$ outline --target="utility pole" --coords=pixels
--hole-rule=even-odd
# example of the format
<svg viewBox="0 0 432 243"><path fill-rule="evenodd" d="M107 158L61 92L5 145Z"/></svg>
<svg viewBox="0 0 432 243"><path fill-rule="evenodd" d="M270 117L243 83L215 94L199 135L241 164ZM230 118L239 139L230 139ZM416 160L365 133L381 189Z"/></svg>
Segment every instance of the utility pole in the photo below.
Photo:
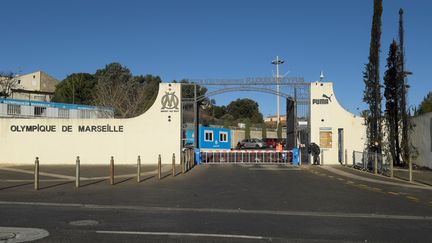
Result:
<svg viewBox="0 0 432 243"><path fill-rule="evenodd" d="M280 120L280 99L279 92L280 94L279 80L280 76L279 75L279 64L281 64L285 62L277 56L276 55L276 60L274 60L273 59L272 64L276 65L276 75L277 93L277 126L279 126Z"/></svg>

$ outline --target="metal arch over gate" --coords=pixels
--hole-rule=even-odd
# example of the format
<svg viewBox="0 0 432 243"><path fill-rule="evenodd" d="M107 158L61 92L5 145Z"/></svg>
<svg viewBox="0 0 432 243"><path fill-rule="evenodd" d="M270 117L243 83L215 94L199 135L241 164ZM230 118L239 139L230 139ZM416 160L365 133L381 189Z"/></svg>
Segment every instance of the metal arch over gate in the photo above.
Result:
<svg viewBox="0 0 432 243"><path fill-rule="evenodd" d="M297 146L297 140L301 144L308 144L310 137L310 83L305 83L303 77L285 77L279 78L278 83L274 77L260 77L256 78L234 79L191 79L188 83L184 83L185 86L193 87L193 93L181 100L185 105L189 105L193 104L194 114L194 147L198 149L199 127L199 103L205 103L209 97L229 92L241 92L248 91L272 94L285 98L287 102L287 136L293 139L287 139L289 149ZM208 88L209 91L203 95L198 95L198 91L197 86ZM308 161L307 152L302 148L302 161ZM287 90L278 92L274 87L279 85Z"/></svg>

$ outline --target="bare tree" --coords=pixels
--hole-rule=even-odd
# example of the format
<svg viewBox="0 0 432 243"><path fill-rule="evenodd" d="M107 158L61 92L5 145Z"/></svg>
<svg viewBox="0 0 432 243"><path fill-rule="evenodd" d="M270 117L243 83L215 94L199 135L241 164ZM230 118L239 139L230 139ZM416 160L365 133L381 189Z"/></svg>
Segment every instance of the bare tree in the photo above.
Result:
<svg viewBox="0 0 432 243"><path fill-rule="evenodd" d="M12 89L16 87L18 83L18 80L15 78L13 73L0 73L0 97L5 98L10 97L12 93Z"/></svg>
<svg viewBox="0 0 432 243"><path fill-rule="evenodd" d="M122 118L128 118L138 116L147 110L153 103L158 92L158 86L160 82L160 78L151 76L140 76L136 77L132 76L130 70L117 63L112 63L107 65L104 69L97 70L96 74L95 74L97 82L94 97L95 105L109 107L113 108L115 117Z"/></svg>

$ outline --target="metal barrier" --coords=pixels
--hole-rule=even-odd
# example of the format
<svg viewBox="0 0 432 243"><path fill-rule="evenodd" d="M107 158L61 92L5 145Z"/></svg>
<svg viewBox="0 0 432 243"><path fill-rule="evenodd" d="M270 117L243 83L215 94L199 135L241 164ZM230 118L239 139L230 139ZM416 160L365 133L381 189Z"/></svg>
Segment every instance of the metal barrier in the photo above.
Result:
<svg viewBox="0 0 432 243"><path fill-rule="evenodd" d="M184 173L190 170L195 164L195 159L194 150L191 148L184 148L182 152L182 157L180 162L181 166L181 172Z"/></svg>
<svg viewBox="0 0 432 243"><path fill-rule="evenodd" d="M371 152L366 151L362 152L357 151L353 151L353 167L362 170L372 172L376 174L382 174L387 176L391 176L391 172L390 168L391 162L388 157L383 154L382 154Z"/></svg>
<svg viewBox="0 0 432 243"><path fill-rule="evenodd" d="M201 163L288 163L292 161L292 151L290 150L277 151L271 150L214 150L212 151L201 151L200 154L201 159Z"/></svg>

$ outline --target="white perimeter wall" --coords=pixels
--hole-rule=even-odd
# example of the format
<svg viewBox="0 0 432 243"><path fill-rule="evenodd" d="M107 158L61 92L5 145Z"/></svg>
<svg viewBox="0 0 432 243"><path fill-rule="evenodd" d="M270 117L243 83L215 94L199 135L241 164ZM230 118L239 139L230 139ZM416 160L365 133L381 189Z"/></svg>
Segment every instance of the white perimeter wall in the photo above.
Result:
<svg viewBox="0 0 432 243"><path fill-rule="evenodd" d="M18 119L4 118L0 119L0 164L33 164L36 156L39 156L41 164L74 164L76 156L80 156L81 164L109 164L110 156L114 156L117 164L135 163L139 154L143 164L157 163L158 154L162 155L162 163L170 163L174 152L179 163L181 148L181 84L160 83L159 93L153 106L145 113L135 118L123 119ZM13 132L10 128L21 125L52 125L56 126L56 132ZM98 125L123 126L123 132L79 132L77 127L81 125L98 126ZM179 98L178 109L162 109L162 98L167 92L173 93ZM62 126L72 126L72 132L62 132Z"/></svg>
<svg viewBox="0 0 432 243"><path fill-rule="evenodd" d="M331 148L321 148L324 152L324 164L339 164L338 157L338 129L343 127L344 134L343 138L344 142L344 149L348 149L348 164L352 164L353 160L352 155L354 150L363 152L366 139L366 129L362 118L347 111L338 103L333 90L333 84L330 82L312 82L310 88L310 106L311 112L310 116L311 122L311 142L314 142L320 146L320 131L332 131L332 143ZM326 99L323 94L331 98L328 104L314 104L313 99Z"/></svg>

